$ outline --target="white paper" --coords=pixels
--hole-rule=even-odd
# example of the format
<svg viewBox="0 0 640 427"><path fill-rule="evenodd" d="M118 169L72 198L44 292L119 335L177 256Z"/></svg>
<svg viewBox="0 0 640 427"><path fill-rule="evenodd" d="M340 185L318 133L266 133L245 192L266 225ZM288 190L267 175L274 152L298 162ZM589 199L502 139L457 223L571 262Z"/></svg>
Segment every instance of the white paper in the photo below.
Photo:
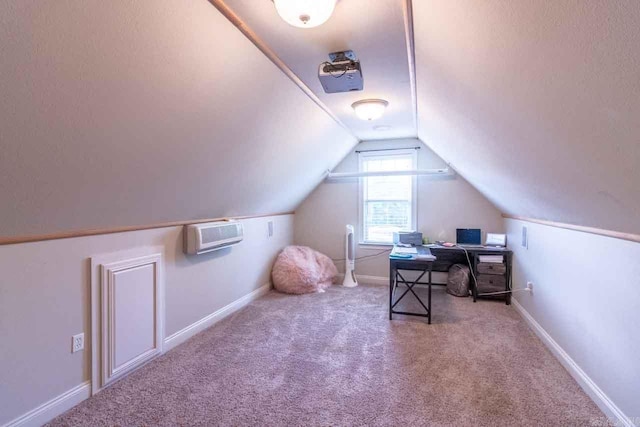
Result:
<svg viewBox="0 0 640 427"><path fill-rule="evenodd" d="M490 263L502 263L504 259L502 255L480 255L479 257L479 261L481 262Z"/></svg>
<svg viewBox="0 0 640 427"><path fill-rule="evenodd" d="M417 248L413 247L396 247L394 250L395 253L400 254L417 254Z"/></svg>

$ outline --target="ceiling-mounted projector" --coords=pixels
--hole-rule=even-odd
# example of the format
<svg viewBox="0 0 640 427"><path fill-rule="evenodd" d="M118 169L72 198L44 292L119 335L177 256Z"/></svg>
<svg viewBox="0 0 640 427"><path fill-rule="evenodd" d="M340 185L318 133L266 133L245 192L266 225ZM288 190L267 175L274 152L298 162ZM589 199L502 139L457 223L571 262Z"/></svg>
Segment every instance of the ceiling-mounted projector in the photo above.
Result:
<svg viewBox="0 0 640 427"><path fill-rule="evenodd" d="M318 72L318 77L323 88L326 93L337 93L353 91L359 91L363 89L363 78L360 63L357 59L353 51L349 50L348 51L334 52L329 54L330 62L326 61L320 64Z"/></svg>

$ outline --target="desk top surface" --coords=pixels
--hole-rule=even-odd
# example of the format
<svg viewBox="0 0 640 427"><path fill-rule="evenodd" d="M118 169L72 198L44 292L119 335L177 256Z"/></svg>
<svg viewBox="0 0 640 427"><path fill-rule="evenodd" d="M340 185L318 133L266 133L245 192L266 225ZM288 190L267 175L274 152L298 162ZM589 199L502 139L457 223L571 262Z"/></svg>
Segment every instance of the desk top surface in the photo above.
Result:
<svg viewBox="0 0 640 427"><path fill-rule="evenodd" d="M416 253L412 254L404 254L398 255L397 249L402 249L395 245L394 248L388 257L392 260L396 260L421 261L435 261L436 257L432 254L430 248L425 246L415 246ZM407 249L413 249L412 247Z"/></svg>
<svg viewBox="0 0 640 427"><path fill-rule="evenodd" d="M439 251L445 251L464 252L465 248L470 253L503 253L508 254L513 252L507 248L481 246L467 247L453 246L455 247L448 247L437 245L428 245L424 246L415 246L416 252L415 254L402 254L398 257L398 252L396 252L396 248L400 248L396 245L389 256L390 260L399 261L437 261L437 256L432 253L432 250L437 253Z"/></svg>
<svg viewBox="0 0 640 427"><path fill-rule="evenodd" d="M426 246L426 247L436 251L441 250L462 251L466 250L471 253L480 252L490 252L511 253L512 251L505 247L479 246L459 246L447 247L435 244L431 244Z"/></svg>

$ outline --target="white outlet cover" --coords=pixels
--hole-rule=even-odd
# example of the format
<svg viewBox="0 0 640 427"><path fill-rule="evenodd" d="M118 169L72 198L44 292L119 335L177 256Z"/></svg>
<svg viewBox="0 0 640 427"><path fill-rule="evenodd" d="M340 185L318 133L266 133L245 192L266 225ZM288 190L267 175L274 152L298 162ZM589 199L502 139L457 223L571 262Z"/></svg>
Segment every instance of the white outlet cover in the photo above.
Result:
<svg viewBox="0 0 640 427"><path fill-rule="evenodd" d="M84 333L79 334L75 335L72 338L72 353L83 350L84 348Z"/></svg>
<svg viewBox="0 0 640 427"><path fill-rule="evenodd" d="M273 221L268 221L268 237L272 237L274 233L274 226Z"/></svg>

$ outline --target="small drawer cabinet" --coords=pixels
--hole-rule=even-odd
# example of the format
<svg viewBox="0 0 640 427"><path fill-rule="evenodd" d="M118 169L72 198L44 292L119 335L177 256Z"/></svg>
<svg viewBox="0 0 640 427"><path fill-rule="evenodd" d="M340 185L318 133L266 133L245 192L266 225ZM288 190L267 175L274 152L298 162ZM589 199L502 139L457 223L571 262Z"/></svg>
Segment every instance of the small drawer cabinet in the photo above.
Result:
<svg viewBox="0 0 640 427"><path fill-rule="evenodd" d="M511 252L502 251L494 253L486 252L474 254L473 267L476 280L474 290L474 301L478 298L504 299L509 305L511 298L509 291L511 287ZM502 258L502 262L482 262L481 257L485 255L494 255Z"/></svg>

